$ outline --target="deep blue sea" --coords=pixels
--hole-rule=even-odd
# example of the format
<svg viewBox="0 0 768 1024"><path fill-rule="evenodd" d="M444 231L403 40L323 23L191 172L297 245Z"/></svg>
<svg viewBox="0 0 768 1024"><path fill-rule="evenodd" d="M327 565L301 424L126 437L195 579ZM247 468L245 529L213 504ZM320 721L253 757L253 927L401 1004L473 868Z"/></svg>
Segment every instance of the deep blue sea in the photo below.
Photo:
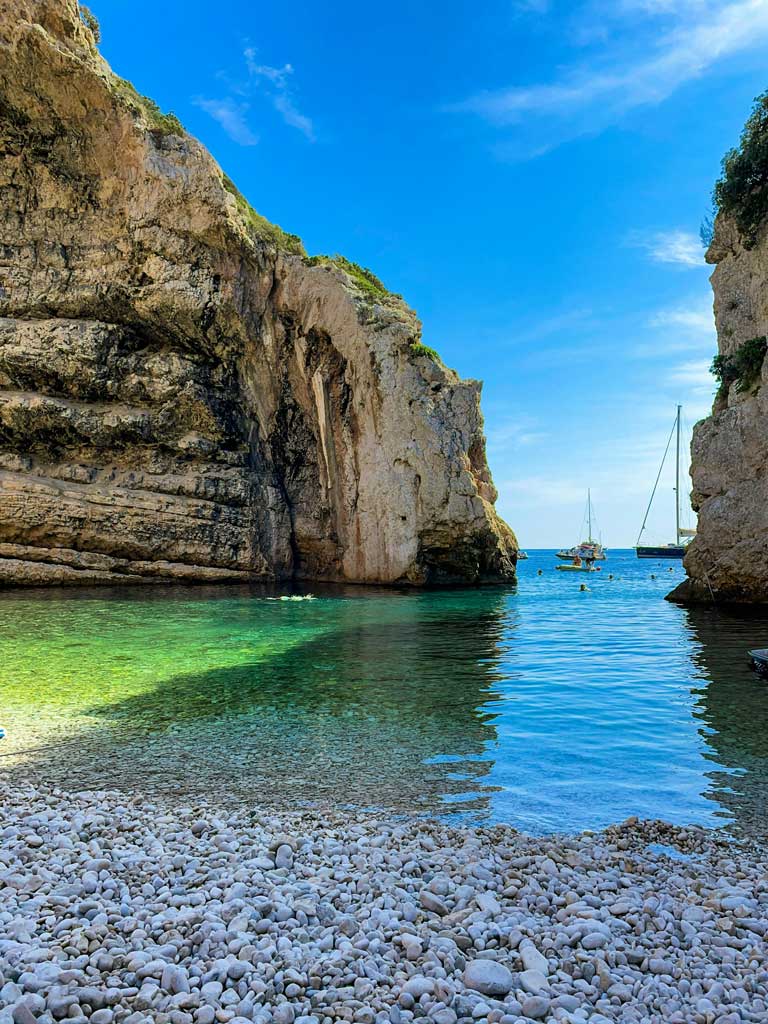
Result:
<svg viewBox="0 0 768 1024"><path fill-rule="evenodd" d="M596 828L633 815L725 826L735 833L768 834L768 685L749 670L747 648L768 645L768 617L709 608L681 609L662 598L683 576L681 564L637 560L632 551L611 551L599 574L556 573L554 552L528 552L515 587L430 591L307 586L299 589L212 588L5 592L0 598L0 724L8 735L0 744L0 770L13 778L38 777L72 788L119 788L147 794L175 793L282 807L343 806L445 815L463 821L507 822L532 833Z"/></svg>

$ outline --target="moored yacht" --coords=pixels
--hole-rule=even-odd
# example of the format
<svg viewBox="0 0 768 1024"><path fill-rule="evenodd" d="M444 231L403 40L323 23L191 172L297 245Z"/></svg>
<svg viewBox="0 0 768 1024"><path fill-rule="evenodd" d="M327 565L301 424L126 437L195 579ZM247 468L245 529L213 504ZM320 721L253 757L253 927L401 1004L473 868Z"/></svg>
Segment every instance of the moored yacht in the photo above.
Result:
<svg viewBox="0 0 768 1024"><path fill-rule="evenodd" d="M588 529L588 536L586 540L582 541L571 548L559 550L555 556L560 560L572 560L579 559L585 562L601 561L606 559L607 553L602 544L592 537L592 530L593 510L591 500L591 493L588 488L586 517Z"/></svg>
<svg viewBox="0 0 768 1024"><path fill-rule="evenodd" d="M690 540L696 535L696 530L680 527L680 466L681 406L678 405L674 424L666 446L638 537L635 549L638 558L666 558L683 559ZM640 543L654 499L673 435L676 437L675 498L675 524L676 540L665 545L641 545Z"/></svg>

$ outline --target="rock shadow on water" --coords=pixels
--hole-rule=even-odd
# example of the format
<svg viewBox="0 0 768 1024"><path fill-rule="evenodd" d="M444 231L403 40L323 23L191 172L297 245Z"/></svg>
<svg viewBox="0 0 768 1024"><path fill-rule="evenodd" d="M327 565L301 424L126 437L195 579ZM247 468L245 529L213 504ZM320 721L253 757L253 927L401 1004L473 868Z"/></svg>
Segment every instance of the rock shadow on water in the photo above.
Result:
<svg viewBox="0 0 768 1024"><path fill-rule="evenodd" d="M691 658L701 681L694 691L696 702L693 713L701 723L700 733L709 750L705 755L714 765L707 773L711 787L707 795L720 805L719 816L731 822L729 829L737 835L763 842L767 841L766 810L768 806L768 683L751 670L747 655L748 649L768 645L768 614L763 610L750 613L743 609L736 611L697 606L685 609L689 631L696 642Z"/></svg>
<svg viewBox="0 0 768 1024"><path fill-rule="evenodd" d="M287 649L277 649L246 663L179 674L137 694L92 708L93 729L49 748L25 753L5 769L22 777L36 776L69 788L111 788L197 795L262 805L341 805L485 816L493 789L485 780L492 767L487 751L496 742L495 715L483 709L494 697L507 621L504 595L477 592L467 604L446 595L444 612L420 598L408 599L410 608L384 605L382 617L362 616L355 601L347 601L330 629L300 638ZM296 605L287 614L301 615Z"/></svg>

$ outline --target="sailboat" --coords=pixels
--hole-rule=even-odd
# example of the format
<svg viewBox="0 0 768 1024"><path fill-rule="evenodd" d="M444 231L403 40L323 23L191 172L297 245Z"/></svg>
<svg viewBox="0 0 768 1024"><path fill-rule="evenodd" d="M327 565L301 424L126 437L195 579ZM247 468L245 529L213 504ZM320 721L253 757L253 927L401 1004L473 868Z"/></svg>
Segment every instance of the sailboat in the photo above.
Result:
<svg viewBox="0 0 768 1024"><path fill-rule="evenodd" d="M606 560L606 552L601 543L592 537L592 526L593 510L591 500L591 492L588 488L586 517L588 524L588 538L571 548L558 551L556 557L563 560L573 560L577 559L587 562Z"/></svg>
<svg viewBox="0 0 768 1024"><path fill-rule="evenodd" d="M696 530L680 527L680 466L681 406L678 405L674 424L666 446L638 537L635 550L638 558L683 558L690 539L696 534ZM656 546L644 546L640 543L652 505L673 435L676 437L675 500L675 530L676 538L675 542Z"/></svg>

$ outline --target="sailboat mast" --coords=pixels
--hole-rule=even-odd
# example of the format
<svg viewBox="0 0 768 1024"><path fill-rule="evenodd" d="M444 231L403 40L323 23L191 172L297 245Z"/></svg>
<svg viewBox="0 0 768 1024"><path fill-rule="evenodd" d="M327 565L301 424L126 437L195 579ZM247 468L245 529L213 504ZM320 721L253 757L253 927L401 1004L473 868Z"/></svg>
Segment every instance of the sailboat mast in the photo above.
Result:
<svg viewBox="0 0 768 1024"><path fill-rule="evenodd" d="M677 406L676 428L677 432L676 441L676 482L675 486L676 504L676 544L680 545L680 428L681 406Z"/></svg>
<svg viewBox="0 0 768 1024"><path fill-rule="evenodd" d="M592 542L591 525L592 521L591 510L591 492L588 487L588 539L590 543Z"/></svg>

